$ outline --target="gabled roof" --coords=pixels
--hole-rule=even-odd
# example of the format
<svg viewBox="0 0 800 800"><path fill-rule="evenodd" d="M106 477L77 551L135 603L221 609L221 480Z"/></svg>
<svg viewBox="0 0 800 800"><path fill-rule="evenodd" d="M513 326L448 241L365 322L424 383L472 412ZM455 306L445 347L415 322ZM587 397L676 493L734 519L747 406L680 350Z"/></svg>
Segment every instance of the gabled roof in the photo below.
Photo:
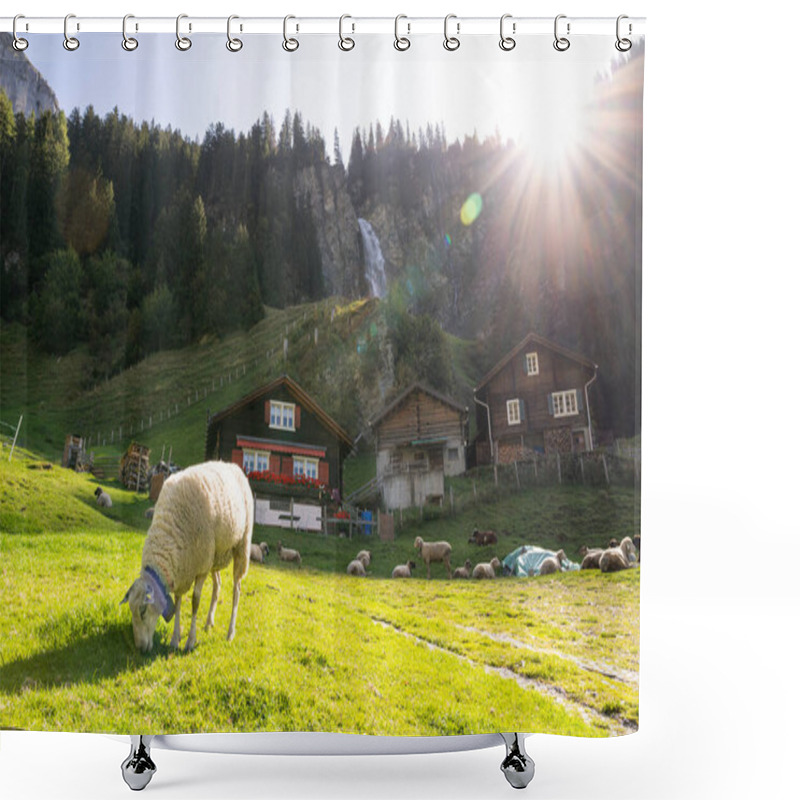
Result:
<svg viewBox="0 0 800 800"><path fill-rule="evenodd" d="M211 416L208 422L208 426L217 423L262 397L272 393L277 389L283 387L296 401L300 405L314 414L326 428L350 449L354 446L351 438L344 429L329 416L294 380L287 375L283 375L270 383L260 387L224 409Z"/></svg>
<svg viewBox="0 0 800 800"><path fill-rule="evenodd" d="M426 394L445 405L449 406L460 413L469 413L469 408L446 396L420 383L414 383L407 388L368 422L369 427L373 427L401 405L405 399L415 391L420 391Z"/></svg>
<svg viewBox="0 0 800 800"><path fill-rule="evenodd" d="M492 370L483 377L472 391L477 392L487 384L515 357L532 345L539 345L577 362L590 369L597 370L598 366L593 362L585 357L558 344L546 338L530 332L522 341L496 364Z"/></svg>

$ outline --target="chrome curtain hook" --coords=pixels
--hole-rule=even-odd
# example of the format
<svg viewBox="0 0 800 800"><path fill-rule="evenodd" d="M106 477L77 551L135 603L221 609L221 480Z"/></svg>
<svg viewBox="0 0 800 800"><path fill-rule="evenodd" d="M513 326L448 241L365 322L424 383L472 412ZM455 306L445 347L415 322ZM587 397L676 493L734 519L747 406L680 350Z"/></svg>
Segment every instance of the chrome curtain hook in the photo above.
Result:
<svg viewBox="0 0 800 800"><path fill-rule="evenodd" d="M121 45L126 51L131 52L137 49L139 43L137 39L127 35L127 20L135 18L133 14L128 14L123 17L122 30L123 39Z"/></svg>
<svg viewBox="0 0 800 800"><path fill-rule="evenodd" d="M188 14L179 14L176 19L176 40L175 45L177 49L184 52L190 49L192 45L192 40L188 37L181 35L180 26L181 20L188 18Z"/></svg>
<svg viewBox="0 0 800 800"><path fill-rule="evenodd" d="M460 40L455 36L449 36L448 28L450 19L457 19L456 14L449 14L445 17L444 26L444 41L443 46L449 51L456 51L460 46ZM460 23L456 22L456 33L460 33Z"/></svg>
<svg viewBox="0 0 800 800"><path fill-rule="evenodd" d="M288 15L284 18L283 33L284 40L282 44L283 49L289 52L293 52L299 48L299 41L295 38L288 37L288 26L289 20L296 19L296 17L292 15Z"/></svg>
<svg viewBox="0 0 800 800"><path fill-rule="evenodd" d="M17 24L19 19L25 19L24 15L19 14L19 15L14 16L12 26L13 40L12 45L15 50L19 52L26 50L29 45L28 40L19 36L17 32Z"/></svg>
<svg viewBox="0 0 800 800"><path fill-rule="evenodd" d="M503 14L500 20L500 41L499 45L501 49L507 52L512 50L516 47L516 42L514 38L505 35L504 30L505 21L512 18L512 14ZM512 23L512 32L516 32L516 27L515 23Z"/></svg>
<svg viewBox="0 0 800 800"><path fill-rule="evenodd" d="M571 42L565 37L559 36L559 21L568 17L562 13L556 16L554 23L554 35L555 39L554 44L554 48L559 51L563 52L569 49ZM570 32L570 23L567 21L566 30L568 36Z"/></svg>
<svg viewBox="0 0 800 800"><path fill-rule="evenodd" d="M241 40L237 38L233 38L231 34L231 24L233 19L239 19L238 15L232 15L228 17L227 24L227 38L226 47L231 52L237 52L241 50L243 46L243 44Z"/></svg>
<svg viewBox="0 0 800 800"><path fill-rule="evenodd" d="M405 51L409 49L411 45L410 39L406 37L400 37L399 32L399 21L402 19L407 19L407 15L401 14L396 17L394 29L395 36L394 47L399 51ZM410 23L407 23L407 30L410 34Z"/></svg>
<svg viewBox="0 0 800 800"><path fill-rule="evenodd" d="M343 36L343 24L345 19L352 19L351 15L345 14L339 18L339 40L338 45L341 50L345 51L349 51L353 49L355 45L355 42L353 38ZM355 24L352 22L352 31L355 32Z"/></svg>
<svg viewBox="0 0 800 800"><path fill-rule="evenodd" d="M623 19L629 19L628 15L620 15L616 21L616 39L615 46L618 51L622 52L626 52L631 49L632 43L630 39L621 37L621 24ZM632 27L629 22L628 27L628 32L631 33Z"/></svg>
<svg viewBox="0 0 800 800"><path fill-rule="evenodd" d="M67 14L64 19L64 39L63 46L66 50L71 51L77 50L80 45L80 41L75 37L70 36L68 32L68 23L70 19L76 18L76 14Z"/></svg>

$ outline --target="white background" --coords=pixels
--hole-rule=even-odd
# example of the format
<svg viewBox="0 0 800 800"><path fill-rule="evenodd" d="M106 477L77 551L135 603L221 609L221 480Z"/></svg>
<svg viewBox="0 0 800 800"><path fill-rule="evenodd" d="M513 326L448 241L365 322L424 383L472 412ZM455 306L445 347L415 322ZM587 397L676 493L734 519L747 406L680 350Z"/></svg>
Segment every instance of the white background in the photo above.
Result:
<svg viewBox="0 0 800 800"><path fill-rule="evenodd" d="M799 473L793 456L797 448L797 236L798 134L796 118L798 12L795 5L637 1L619 7L608 2L530 3L407 1L402 7L352 0L341 6L302 0L280 5L239 1L236 7L138 0L138 4L30 0L4 12L39 16L136 14L142 16L210 15L393 16L399 13L433 16L553 15L614 17L621 13L647 17L645 87L643 525L646 542L642 572L640 733L620 739L600 741L538 736L528 740L538 768L527 795L538 798L785 798L798 796L796 764L800 719L795 655L800 607L794 543L799 527L795 512ZM512 793L498 770L501 749L469 753L412 757L295 758L223 756L154 752L159 771L146 793L155 798L422 798L500 798ZM0 792L5 799L130 797L118 771L128 745L100 735L0 733Z"/></svg>

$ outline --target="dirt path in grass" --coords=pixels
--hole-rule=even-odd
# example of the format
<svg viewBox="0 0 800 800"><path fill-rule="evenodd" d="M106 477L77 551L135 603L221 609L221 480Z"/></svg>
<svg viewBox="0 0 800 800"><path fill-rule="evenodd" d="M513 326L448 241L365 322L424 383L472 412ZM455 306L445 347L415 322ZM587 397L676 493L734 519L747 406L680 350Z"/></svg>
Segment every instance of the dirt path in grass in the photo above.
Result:
<svg viewBox="0 0 800 800"><path fill-rule="evenodd" d="M606 716L587 706L569 698L563 689L520 675L505 667L496 667L476 662L461 654L447 648L437 645L406 631L387 621L376 617L369 617L373 622L384 629L426 646L430 650L443 653L454 657L474 668L483 668L486 673L496 675L502 678L515 681L521 688L534 690L549 697L569 711L578 715L588 724L594 726L608 726L612 735L622 735L637 730L634 726L611 717ZM486 633L472 628L463 628L478 633Z"/></svg>

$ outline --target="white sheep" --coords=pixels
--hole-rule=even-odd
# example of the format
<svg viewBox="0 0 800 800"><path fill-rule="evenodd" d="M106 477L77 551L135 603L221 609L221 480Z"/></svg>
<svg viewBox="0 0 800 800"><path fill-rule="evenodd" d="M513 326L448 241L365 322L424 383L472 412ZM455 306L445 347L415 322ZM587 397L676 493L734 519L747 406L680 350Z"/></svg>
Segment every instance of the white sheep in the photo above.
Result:
<svg viewBox="0 0 800 800"><path fill-rule="evenodd" d="M586 546L582 546L578 553L582 555L581 570L592 569L599 569L600 567L599 562L604 550L603 548L587 548Z"/></svg>
<svg viewBox="0 0 800 800"><path fill-rule="evenodd" d="M265 541L260 543L252 543L250 547L250 562L264 563L265 557L269 555L269 546Z"/></svg>
<svg viewBox="0 0 800 800"><path fill-rule="evenodd" d="M467 559L463 567L457 567L453 572L453 579L468 579L471 573L472 565L471 561Z"/></svg>
<svg viewBox="0 0 800 800"><path fill-rule="evenodd" d="M419 536L415 538L414 546L420 553L427 568L427 576L430 580L430 562L444 562L448 572L448 577L452 578L452 573L450 565L450 555L453 549L448 541L426 542Z"/></svg>
<svg viewBox="0 0 800 800"><path fill-rule="evenodd" d="M361 559L356 558L349 563L346 569L346 573L350 575L362 577L366 576L366 572L364 564Z"/></svg>
<svg viewBox="0 0 800 800"><path fill-rule="evenodd" d="M99 485L94 492L96 499L97 505L104 508L108 508L112 507L112 500L109 494L103 490Z"/></svg>
<svg viewBox="0 0 800 800"><path fill-rule="evenodd" d="M176 473L165 482L156 505L154 516L143 547L141 574L130 587L122 602L131 606L135 645L144 652L152 649L155 628L159 615L169 622L174 615L175 621L170 647L178 649L181 640L180 613L182 596L193 586L191 624L185 650L192 650L196 643L196 621L203 584L209 573L213 573L213 588L206 629L213 626L221 581L219 571L233 561L233 602L227 640L233 640L242 578L247 574L254 517L253 495L246 477L237 465L220 462L206 462Z"/></svg>
<svg viewBox="0 0 800 800"><path fill-rule="evenodd" d="M561 572L563 561L566 557L565 553L563 549L558 551L552 556L546 557L541 563L539 571L539 575L546 575Z"/></svg>
<svg viewBox="0 0 800 800"><path fill-rule="evenodd" d="M609 548L604 551L600 557L599 562L599 567L601 571L605 573L619 571L629 568L636 560L636 555L634 546L630 537L625 537L617 547Z"/></svg>
<svg viewBox="0 0 800 800"><path fill-rule="evenodd" d="M394 567L391 576L393 578L412 578L411 570L417 567L414 561L409 560L406 564L401 564Z"/></svg>
<svg viewBox="0 0 800 800"><path fill-rule="evenodd" d="M280 560L288 562L295 562L300 566L302 563L301 555L297 550L283 547L281 542L279 541L277 545L277 550Z"/></svg>
<svg viewBox="0 0 800 800"><path fill-rule="evenodd" d="M502 565L498 558L494 557L489 563L483 562L476 565L472 573L472 577L476 579L491 579L495 578L497 573L501 570Z"/></svg>
<svg viewBox="0 0 800 800"><path fill-rule="evenodd" d="M357 554L356 559L360 560L365 568L369 567L371 562L371 551L366 550L362 550Z"/></svg>

